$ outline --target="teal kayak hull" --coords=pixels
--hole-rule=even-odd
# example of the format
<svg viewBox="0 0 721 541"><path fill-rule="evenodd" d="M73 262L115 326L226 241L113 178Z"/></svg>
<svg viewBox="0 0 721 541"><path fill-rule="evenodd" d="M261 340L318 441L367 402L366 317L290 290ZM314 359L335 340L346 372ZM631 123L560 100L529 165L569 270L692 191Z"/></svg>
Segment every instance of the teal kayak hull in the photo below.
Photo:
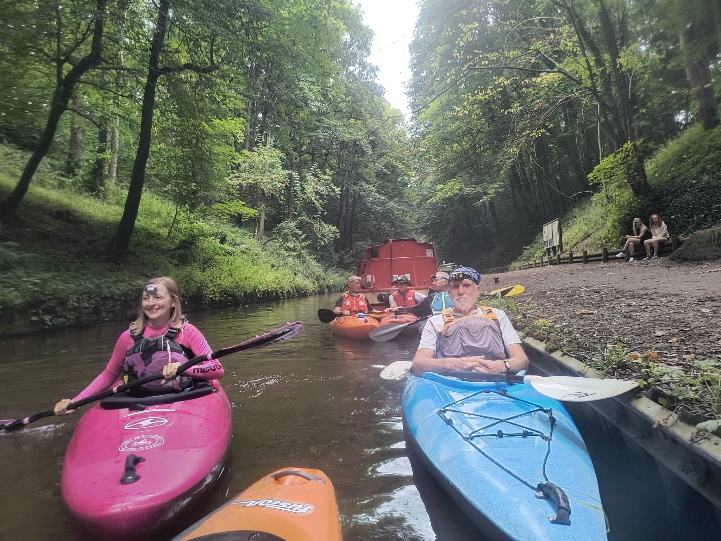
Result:
<svg viewBox="0 0 721 541"><path fill-rule="evenodd" d="M530 385L487 382L467 382L426 372L422 377L410 376L401 397L407 437L441 485L489 539L592 541L607 539L607 528L594 468L580 433L562 404L535 391Z"/></svg>

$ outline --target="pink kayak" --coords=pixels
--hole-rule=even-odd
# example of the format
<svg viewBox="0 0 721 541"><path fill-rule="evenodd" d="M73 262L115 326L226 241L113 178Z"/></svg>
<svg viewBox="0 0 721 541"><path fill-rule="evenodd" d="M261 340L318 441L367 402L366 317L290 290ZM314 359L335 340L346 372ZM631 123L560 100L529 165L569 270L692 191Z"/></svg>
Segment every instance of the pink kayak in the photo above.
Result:
<svg viewBox="0 0 721 541"><path fill-rule="evenodd" d="M133 539L152 536L167 529L190 506L207 493L222 472L228 455L232 432L230 404L222 388L201 383L191 392L137 399L126 396L115 396L107 398L84 414L77 426L67 450L62 472L61 488L63 497L72 514L90 531L102 539Z"/></svg>

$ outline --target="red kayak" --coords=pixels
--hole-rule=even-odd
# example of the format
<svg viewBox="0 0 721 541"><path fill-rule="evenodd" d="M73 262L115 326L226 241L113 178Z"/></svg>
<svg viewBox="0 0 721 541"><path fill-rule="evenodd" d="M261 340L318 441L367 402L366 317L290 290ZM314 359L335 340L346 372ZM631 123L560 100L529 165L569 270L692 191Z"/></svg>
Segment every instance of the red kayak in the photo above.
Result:
<svg viewBox="0 0 721 541"><path fill-rule="evenodd" d="M173 541L207 540L308 541L341 541L341 534L339 516L333 486L329 478L321 470L301 468L285 468L262 478L226 504L177 536Z"/></svg>
<svg viewBox="0 0 721 541"><path fill-rule="evenodd" d="M90 531L101 539L136 539L140 537L156 537L190 506L206 494L223 471L228 454L232 431L230 404L222 387L203 382L189 392L140 398L118 395L107 398L84 414L76 428L66 453L61 480L62 495L72 514Z"/></svg>

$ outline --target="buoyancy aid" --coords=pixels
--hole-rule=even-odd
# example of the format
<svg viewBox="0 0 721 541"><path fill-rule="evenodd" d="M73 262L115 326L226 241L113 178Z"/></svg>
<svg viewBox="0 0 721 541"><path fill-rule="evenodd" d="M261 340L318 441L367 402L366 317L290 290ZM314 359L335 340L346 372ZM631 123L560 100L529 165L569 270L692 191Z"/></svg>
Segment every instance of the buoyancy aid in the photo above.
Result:
<svg viewBox="0 0 721 541"><path fill-rule="evenodd" d="M370 310L366 299L364 295L358 294L353 295L347 292L343 296L342 306L342 310L349 310L351 314L362 313L366 313Z"/></svg>
<svg viewBox="0 0 721 541"><path fill-rule="evenodd" d="M444 309L442 313L445 323L439 333L436 345L436 358L462 357L482 355L489 359L507 359L507 354L498 318L491 307L481 306L477 312L468 316L458 317L454 316L451 308Z"/></svg>
<svg viewBox="0 0 721 541"><path fill-rule="evenodd" d="M408 307L416 305L415 296L415 291L409 288L406 292L405 296L401 295L397 290L392 293L392 295L398 307Z"/></svg>
<svg viewBox="0 0 721 541"><path fill-rule="evenodd" d="M452 307L452 302L449 293L446 291L442 292L435 292L431 305L431 308L434 314L437 314L448 308Z"/></svg>
<svg viewBox="0 0 721 541"><path fill-rule="evenodd" d="M170 362L186 363L193 356L191 351L180 345L175 339L179 329L170 326L165 335L154 338L148 338L141 336L137 336L133 345L126 353L126 358L124 364L123 379L125 383L141 379L147 376L161 373L164 366ZM143 384L139 388L140 392L158 394L176 392L192 386L193 382L190 376L181 375L168 382L162 384L160 379Z"/></svg>

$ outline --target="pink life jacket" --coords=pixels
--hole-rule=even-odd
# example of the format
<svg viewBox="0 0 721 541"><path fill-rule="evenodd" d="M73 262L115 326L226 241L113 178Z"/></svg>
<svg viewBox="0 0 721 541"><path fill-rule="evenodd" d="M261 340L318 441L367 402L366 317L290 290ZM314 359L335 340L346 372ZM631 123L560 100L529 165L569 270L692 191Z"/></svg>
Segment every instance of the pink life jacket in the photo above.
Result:
<svg viewBox="0 0 721 541"><path fill-rule="evenodd" d="M192 352L185 349L173 339L180 330L170 326L165 335L155 338L136 337L133 346L127 351L124 365L123 378L124 383L132 382L150 375L161 373L164 366L171 362L185 363L189 360L188 353L192 356ZM161 394L177 392L193 386L193 381L191 377L182 375L162 384L160 379L140 385L139 390L143 393Z"/></svg>

